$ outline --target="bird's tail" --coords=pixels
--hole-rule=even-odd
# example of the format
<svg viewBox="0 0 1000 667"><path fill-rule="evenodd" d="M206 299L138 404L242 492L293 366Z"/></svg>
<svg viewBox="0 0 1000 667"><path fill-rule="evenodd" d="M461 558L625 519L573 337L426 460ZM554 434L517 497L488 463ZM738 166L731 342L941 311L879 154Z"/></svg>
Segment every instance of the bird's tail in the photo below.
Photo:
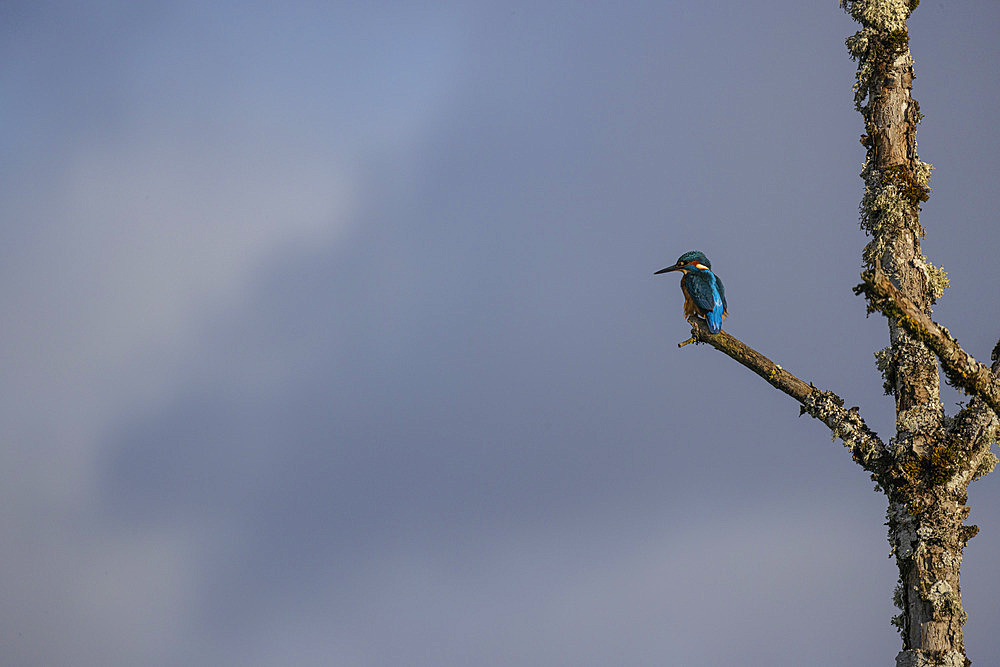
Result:
<svg viewBox="0 0 1000 667"><path fill-rule="evenodd" d="M721 330L722 322L724 315L721 307L720 307L706 313L706 318L710 332L713 334L718 334Z"/></svg>

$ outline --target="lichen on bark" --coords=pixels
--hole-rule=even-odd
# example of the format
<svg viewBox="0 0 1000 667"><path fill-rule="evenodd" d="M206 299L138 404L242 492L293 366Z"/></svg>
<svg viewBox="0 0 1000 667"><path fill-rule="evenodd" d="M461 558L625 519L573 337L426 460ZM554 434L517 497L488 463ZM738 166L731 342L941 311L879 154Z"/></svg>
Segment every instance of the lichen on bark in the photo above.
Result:
<svg viewBox="0 0 1000 667"><path fill-rule="evenodd" d="M885 313L889 323L889 346L876 353L876 365L883 375L885 392L894 396L896 404L896 433L889 444L890 463L887 484L889 541L900 573L894 601L901 612L891 620L900 631L904 647L897 657L897 667L916 665L966 665L962 626L968 616L962 608L959 578L963 547L978 529L964 524L968 483L994 468L996 458L989 449L997 430L988 406L978 404L952 419L946 418L940 401L938 356L951 383L983 386L981 370L959 358L949 345L956 341L944 330L930 332L930 308L949 286L946 272L930 263L919 247L924 230L920 222L920 205L929 198L931 165L919 159L916 150L916 127L923 117L912 95L913 60L909 50L907 19L919 2L911 0L842 0L841 5L862 27L845 41L851 57L858 62L853 101L864 119L866 157L860 174L866 187L859 207L860 226L871 238L861 257L867 276L884 276L882 285L891 296L873 300L874 289L862 289L869 298L869 308ZM905 302L913 309L904 311L896 302Z"/></svg>

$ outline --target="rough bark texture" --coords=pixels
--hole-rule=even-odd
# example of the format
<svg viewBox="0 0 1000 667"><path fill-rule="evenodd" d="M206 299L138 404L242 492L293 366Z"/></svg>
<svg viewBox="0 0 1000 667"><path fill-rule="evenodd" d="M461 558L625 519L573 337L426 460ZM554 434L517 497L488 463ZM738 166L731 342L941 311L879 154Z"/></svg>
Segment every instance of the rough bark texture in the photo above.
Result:
<svg viewBox="0 0 1000 667"><path fill-rule="evenodd" d="M900 574L895 600L902 613L893 620L902 633L903 649L897 657L897 665L934 665L963 666L967 663L962 629L966 616L961 604L960 571L963 547L973 532L964 527L966 484L955 483L956 450L948 445L940 399L938 368L933 353L895 318L889 318L889 347L879 358L888 389L896 399L896 434L891 443L897 471L887 489L889 538ZM862 173L866 190L861 206L861 225L872 237L863 257L868 270L884 274L889 282L920 314L929 318L930 307L943 287L936 289L920 248L919 204L928 197L927 181L930 169L916 154L916 126L920 118L917 102L911 97L913 67L906 21L917 3L910 0L854 0L843 5L863 28L846 42L853 58L859 62L855 101L864 118L866 134L861 139L868 152Z"/></svg>
<svg viewBox="0 0 1000 667"><path fill-rule="evenodd" d="M901 327L916 339L926 344L940 359L942 368L950 384L982 397L983 401L996 412L1000 412L1000 383L996 382L992 371L963 350L956 339L943 327L933 321L929 314L905 297L888 279L884 274L867 272L861 275L865 281L854 289L856 293L865 293L871 304L871 309L884 313L897 327ZM995 349L992 356L995 362L999 352Z"/></svg>
<svg viewBox="0 0 1000 667"><path fill-rule="evenodd" d="M866 157L861 174L866 186L860 208L861 227L871 238L863 253L863 283L854 289L868 298L869 309L887 316L890 345L875 354L886 392L895 398L896 434L885 444L867 427L855 407L845 410L843 400L798 378L725 332L712 335L703 321L692 316L692 342L707 343L739 362L803 405L801 410L821 420L839 437L888 498L889 541L900 573L894 600L901 613L891 620L902 636L902 650L896 657L897 667L969 666L964 644L960 576L963 549L979 528L965 525L968 484L993 470L998 460L990 449L1000 431L1000 342L994 350L990 369L965 352L950 333L931 319L931 308L948 283L944 271L929 264L921 251L920 204L928 199L930 168L916 154L916 126L922 117L912 96L913 66L906 22L920 0L841 0L841 5L862 27L846 42L851 55L858 63L855 104L864 119ZM949 383L974 396L968 406L952 417L945 416L940 399L939 362Z"/></svg>
<svg viewBox="0 0 1000 667"><path fill-rule="evenodd" d="M692 315L688 320L692 327L690 339L677 345L681 347L692 342L709 344L732 358L801 404L800 415L808 414L828 425L835 437L841 438L855 461L872 474L872 479L882 485L891 460L885 445L861 418L857 407L844 409L844 400L832 392L823 391L797 377L759 352L724 331L712 335L705 321Z"/></svg>

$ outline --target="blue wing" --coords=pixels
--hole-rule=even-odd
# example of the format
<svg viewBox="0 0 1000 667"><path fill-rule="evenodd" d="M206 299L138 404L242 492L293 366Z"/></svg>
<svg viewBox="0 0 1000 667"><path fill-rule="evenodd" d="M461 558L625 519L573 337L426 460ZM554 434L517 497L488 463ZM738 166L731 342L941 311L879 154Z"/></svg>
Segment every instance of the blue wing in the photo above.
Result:
<svg viewBox="0 0 1000 667"><path fill-rule="evenodd" d="M685 288L702 315L713 310L716 306L717 302L721 304L721 295L717 297L718 293L713 287L711 278L707 275L699 273L687 273L683 279Z"/></svg>
<svg viewBox="0 0 1000 667"><path fill-rule="evenodd" d="M686 290L702 315L707 320L711 333L718 333L721 329L722 320L726 312L726 305L724 295L724 288L720 280L713 273L707 272L687 273L683 279Z"/></svg>

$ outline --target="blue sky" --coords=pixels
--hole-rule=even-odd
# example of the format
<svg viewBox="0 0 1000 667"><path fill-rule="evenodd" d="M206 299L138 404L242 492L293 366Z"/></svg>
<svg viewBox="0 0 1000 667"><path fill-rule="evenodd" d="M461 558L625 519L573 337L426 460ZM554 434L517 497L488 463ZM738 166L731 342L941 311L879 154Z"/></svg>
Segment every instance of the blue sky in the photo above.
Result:
<svg viewBox="0 0 1000 667"><path fill-rule="evenodd" d="M10 664L163 665L798 665L889 664L900 645L889 621L896 574L885 537L885 500L822 425L731 360L705 346L674 347L687 336L676 278L651 275L688 249L704 250L727 285L727 330L808 381L841 394L885 438L894 420L871 354L886 344L886 325L852 294L866 240L857 223L862 123L852 104L853 67L842 41L857 28L836 4L780 0L763 9L750 3L526 3L8 2L0 12L0 141L2 361L0 500L3 653ZM921 157L935 166L924 214L924 251L953 281L934 314L982 361L1000 336L996 252L1000 239L989 197L1000 175L997 129L1000 5L982 0L951 5L925 0L910 20ZM983 529L966 550L963 579L968 655L977 664L1000 663L1000 586L993 570L1000 546L1000 483L989 477L971 487L972 520Z"/></svg>

